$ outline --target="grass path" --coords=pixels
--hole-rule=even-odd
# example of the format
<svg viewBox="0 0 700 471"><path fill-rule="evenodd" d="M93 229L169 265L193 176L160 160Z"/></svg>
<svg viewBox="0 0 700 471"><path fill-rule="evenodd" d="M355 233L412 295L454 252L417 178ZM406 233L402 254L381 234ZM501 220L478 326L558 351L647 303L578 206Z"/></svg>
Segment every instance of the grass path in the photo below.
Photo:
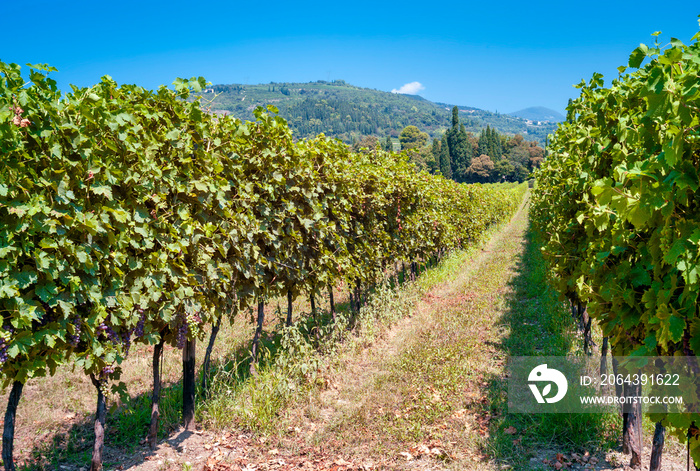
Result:
<svg viewBox="0 0 700 471"><path fill-rule="evenodd" d="M487 243L462 261L455 274L426 293L416 307L413 315L402 320L389 331L384 339L347 358L331 382L332 387L322 393L306 407L306 419L301 428L313 445L323 445L327 452L364 466L392 469L432 469L436 466L457 469L499 469L490 440L495 405L503 392L494 387L493 378L502 377L505 360L504 340L510 337L511 331L504 319L514 292L513 279L521 267L526 248L527 212L522 209Z"/></svg>

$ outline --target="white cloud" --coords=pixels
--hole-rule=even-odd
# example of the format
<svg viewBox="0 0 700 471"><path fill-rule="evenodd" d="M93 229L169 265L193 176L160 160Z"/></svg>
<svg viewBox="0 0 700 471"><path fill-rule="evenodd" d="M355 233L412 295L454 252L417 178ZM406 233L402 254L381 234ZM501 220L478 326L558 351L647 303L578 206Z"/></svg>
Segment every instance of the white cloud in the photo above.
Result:
<svg viewBox="0 0 700 471"><path fill-rule="evenodd" d="M398 89L393 89L392 92L393 93L407 94L414 95L421 91L425 89L425 88L421 83L416 81L416 82L407 83Z"/></svg>

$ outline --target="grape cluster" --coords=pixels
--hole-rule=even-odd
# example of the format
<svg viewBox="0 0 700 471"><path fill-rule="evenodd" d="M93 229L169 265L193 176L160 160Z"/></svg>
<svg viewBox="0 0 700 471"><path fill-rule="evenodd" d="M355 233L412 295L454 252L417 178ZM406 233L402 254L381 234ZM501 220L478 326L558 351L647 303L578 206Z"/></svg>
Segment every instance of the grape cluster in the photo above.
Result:
<svg viewBox="0 0 700 471"><path fill-rule="evenodd" d="M189 326L187 322L182 322L178 327L176 339L177 339L177 346L179 349L183 349L185 345L186 338L189 331Z"/></svg>
<svg viewBox="0 0 700 471"><path fill-rule="evenodd" d="M109 380L109 376L115 372L115 368L113 365L109 365L102 368L100 372L98 380L99 382L99 388L103 395L107 396L109 392L108 386Z"/></svg>
<svg viewBox="0 0 700 471"><path fill-rule="evenodd" d="M77 347L79 343L80 339L81 328L82 320L79 316L74 316L71 321L74 327L74 335L68 335L69 344L73 347Z"/></svg>
<svg viewBox="0 0 700 471"><path fill-rule="evenodd" d="M123 345L124 349L124 357L128 356L130 350L131 344L131 331L125 331L121 336L121 341Z"/></svg>
<svg viewBox="0 0 700 471"><path fill-rule="evenodd" d="M118 334L114 330L111 326L106 325L105 323L101 323L98 327L98 330L102 331L102 332L106 337L109 340L116 346L121 340Z"/></svg>
<svg viewBox="0 0 700 471"><path fill-rule="evenodd" d="M141 316L133 332L136 338L140 338L144 336L144 331L146 316L143 309L138 310L141 315Z"/></svg>
<svg viewBox="0 0 700 471"><path fill-rule="evenodd" d="M17 106L13 106L15 107L10 107L10 110L14 112L15 114L12 121L14 125L24 128L28 127L31 123L30 119L23 118L22 115L24 111L21 107Z"/></svg>
<svg viewBox="0 0 700 471"><path fill-rule="evenodd" d="M7 351L8 346L6 341L4 337L0 337L0 365L5 363L6 362L8 358Z"/></svg>
<svg viewBox="0 0 700 471"><path fill-rule="evenodd" d="M181 314L176 337L178 348L183 349L188 335L193 332L195 336L199 331L198 329L203 322L199 311L185 316L183 317Z"/></svg>
<svg viewBox="0 0 700 471"><path fill-rule="evenodd" d="M8 358L7 350L10 337L13 332L13 329L7 325L3 327L4 332L0 336L0 369L7 360Z"/></svg>

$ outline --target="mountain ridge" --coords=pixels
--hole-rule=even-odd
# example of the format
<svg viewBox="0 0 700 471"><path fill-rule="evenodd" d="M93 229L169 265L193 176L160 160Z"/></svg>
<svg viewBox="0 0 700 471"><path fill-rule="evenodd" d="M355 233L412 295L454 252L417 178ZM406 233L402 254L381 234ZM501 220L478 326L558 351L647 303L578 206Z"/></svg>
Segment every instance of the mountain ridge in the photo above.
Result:
<svg viewBox="0 0 700 471"><path fill-rule="evenodd" d="M372 135L382 138L389 136L396 138L404 127L414 125L434 138L439 136L451 126L451 111L454 105L433 102L419 95L407 95L354 86L342 80L328 81L319 80L315 82L272 82L268 84L247 85L241 84L222 84L212 85L202 94L203 104L218 113L229 113L242 120L254 120L252 111L258 106L273 105L278 108L280 116L287 120L296 137L305 138L314 136L320 133L349 142L357 141L363 136ZM556 125L552 123L538 124L516 116L483 110L469 106L458 106L460 119L467 131L476 134L488 126L508 135L522 134L526 139L544 143L546 135L554 131Z"/></svg>
<svg viewBox="0 0 700 471"><path fill-rule="evenodd" d="M558 112L549 108L538 106L534 106L510 113L508 115L519 117L530 121L551 122L557 123L565 121L565 116Z"/></svg>

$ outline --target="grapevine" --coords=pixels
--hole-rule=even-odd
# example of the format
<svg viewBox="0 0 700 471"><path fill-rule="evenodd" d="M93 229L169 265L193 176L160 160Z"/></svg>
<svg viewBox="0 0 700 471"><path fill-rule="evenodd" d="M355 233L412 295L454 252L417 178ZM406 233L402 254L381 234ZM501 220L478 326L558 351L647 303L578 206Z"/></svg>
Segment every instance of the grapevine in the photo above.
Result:
<svg viewBox="0 0 700 471"><path fill-rule="evenodd" d="M545 240L543 252L550 263L558 289L565 295L587 303L589 313L609 339L614 355L671 356L695 356L700 350L700 314L697 303L700 292L700 211L698 162L700 146L695 137L700 121L697 111L700 100L697 84L700 62L700 32L689 46L674 38L665 48L657 40L653 46L640 45L629 57L628 68L622 67L620 76L606 89L600 74L579 85L582 94L568 106L568 121L561 124L551 142L550 154L536 174L537 182L531 213L533 224ZM655 416L685 443L691 423L700 423L700 415L687 413ZM700 464L700 441L693 436L689 440L690 452L696 464Z"/></svg>

